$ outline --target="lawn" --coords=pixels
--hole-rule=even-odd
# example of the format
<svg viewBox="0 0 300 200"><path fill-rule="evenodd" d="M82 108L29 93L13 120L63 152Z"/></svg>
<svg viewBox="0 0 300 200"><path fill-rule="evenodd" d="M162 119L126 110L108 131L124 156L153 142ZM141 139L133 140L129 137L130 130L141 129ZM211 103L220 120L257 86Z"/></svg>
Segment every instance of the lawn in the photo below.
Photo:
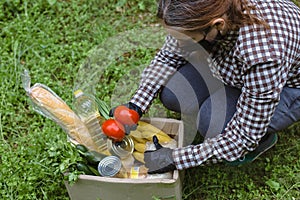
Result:
<svg viewBox="0 0 300 200"><path fill-rule="evenodd" d="M36 0L32 1L22 0L2 0L0 4L0 27L1 31L0 62L1 96L0 105L1 109L0 118L0 163L1 167L0 176L0 199L48 199L69 199L64 184L63 172L74 164L80 158L67 141L66 135L60 127L50 120L36 113L29 102L22 84L22 75L25 69L29 70L32 84L37 83L45 84L58 94L67 104L72 105L72 93L75 88L93 86L92 90L96 92L97 97L105 101L112 106L118 103L125 102L136 85L141 68L148 64L163 41L163 32L158 25L155 15L156 4L154 0L77 0ZM263 155L254 163L240 167L231 167L223 165L205 166L186 170L183 185L183 198L188 200L205 199L300 199L300 166L299 123L279 133L279 141L275 147ZM160 108L160 103L156 101L153 106ZM172 113L162 112L167 116L172 116ZM123 87L132 84L130 88Z"/></svg>

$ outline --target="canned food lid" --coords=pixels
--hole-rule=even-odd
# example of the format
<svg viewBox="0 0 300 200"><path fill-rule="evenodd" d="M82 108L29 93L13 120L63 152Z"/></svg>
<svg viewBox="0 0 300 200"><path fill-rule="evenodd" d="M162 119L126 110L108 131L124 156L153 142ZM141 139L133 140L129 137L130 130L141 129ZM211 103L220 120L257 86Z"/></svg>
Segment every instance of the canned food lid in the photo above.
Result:
<svg viewBox="0 0 300 200"><path fill-rule="evenodd" d="M114 155L119 156L117 157L123 158L127 157L133 153L134 149L134 144L132 138L128 136L127 136L119 143L114 143L110 140L108 140L108 148L111 154Z"/></svg>
<svg viewBox="0 0 300 200"><path fill-rule="evenodd" d="M99 162L98 167L98 171L101 176L110 176L110 177L115 175L120 171L121 167L121 161L118 157L114 156L107 156Z"/></svg>

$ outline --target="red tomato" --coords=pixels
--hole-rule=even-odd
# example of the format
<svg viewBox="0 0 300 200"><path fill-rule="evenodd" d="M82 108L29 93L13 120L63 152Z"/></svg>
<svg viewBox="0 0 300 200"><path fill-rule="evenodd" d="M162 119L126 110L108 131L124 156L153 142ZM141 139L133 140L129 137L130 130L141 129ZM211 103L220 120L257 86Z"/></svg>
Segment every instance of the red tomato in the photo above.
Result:
<svg viewBox="0 0 300 200"><path fill-rule="evenodd" d="M129 125L129 126L137 124L139 120L139 114L135 111L130 109L125 106L122 105L117 107L116 108L114 112L114 116L116 120L125 125Z"/></svg>
<svg viewBox="0 0 300 200"><path fill-rule="evenodd" d="M107 119L102 125L102 129L105 135L106 135L110 138L116 141L122 141L125 136L125 129L123 125L119 122L113 119Z"/></svg>

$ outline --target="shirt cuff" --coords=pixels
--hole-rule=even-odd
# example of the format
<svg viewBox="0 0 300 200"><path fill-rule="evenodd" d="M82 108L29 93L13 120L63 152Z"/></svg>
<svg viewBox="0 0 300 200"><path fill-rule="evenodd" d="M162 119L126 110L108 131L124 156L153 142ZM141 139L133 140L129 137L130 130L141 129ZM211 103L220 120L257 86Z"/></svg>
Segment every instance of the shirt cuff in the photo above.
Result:
<svg viewBox="0 0 300 200"><path fill-rule="evenodd" d="M174 149L173 154L174 162L177 169L180 170L198 166L205 163L207 161L214 156L213 139L207 139L205 142L198 145L190 145L186 147Z"/></svg>

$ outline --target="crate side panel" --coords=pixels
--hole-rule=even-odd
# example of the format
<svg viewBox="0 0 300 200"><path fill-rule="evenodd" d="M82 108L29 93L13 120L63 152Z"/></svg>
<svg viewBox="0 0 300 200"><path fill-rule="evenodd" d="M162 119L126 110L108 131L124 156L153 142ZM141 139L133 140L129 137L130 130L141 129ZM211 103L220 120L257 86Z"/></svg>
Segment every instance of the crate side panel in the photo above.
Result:
<svg viewBox="0 0 300 200"><path fill-rule="evenodd" d="M163 200L172 199L181 200L181 183L179 179L174 183L170 184L160 183L126 183L128 184L120 183L114 183L85 180L82 179L72 186L70 186L67 182L66 185L71 200L118 200L152 200L154 196Z"/></svg>

